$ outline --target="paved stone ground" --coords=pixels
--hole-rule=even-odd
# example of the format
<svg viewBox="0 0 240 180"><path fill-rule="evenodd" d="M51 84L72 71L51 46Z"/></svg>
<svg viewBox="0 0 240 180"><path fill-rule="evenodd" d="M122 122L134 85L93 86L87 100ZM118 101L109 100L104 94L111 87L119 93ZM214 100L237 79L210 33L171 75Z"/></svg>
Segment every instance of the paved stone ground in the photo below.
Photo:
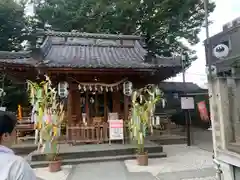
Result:
<svg viewBox="0 0 240 180"><path fill-rule="evenodd" d="M192 127L191 130L191 134L192 144L199 147L201 149L211 152L213 151L212 136L212 131L199 128ZM186 132L181 132L183 131L175 130L174 133L181 136L186 136Z"/></svg>
<svg viewBox="0 0 240 180"><path fill-rule="evenodd" d="M217 180L215 176L211 177L200 178L186 179L181 179L184 180Z"/></svg>
<svg viewBox="0 0 240 180"><path fill-rule="evenodd" d="M168 153L168 158L152 159L149 160L149 166L145 167L141 167L137 165L135 160L127 160L123 162L105 162L97 163L81 164L74 166L64 166L63 171L56 173L48 173L46 168L41 168L36 170L37 176L44 180L79 180L77 179L87 180L91 179L92 180L215 180L215 169L213 168L212 157L211 159L212 153L203 150L197 147L186 147L186 145L168 145L164 147L164 151Z"/></svg>
<svg viewBox="0 0 240 180"><path fill-rule="evenodd" d="M212 133L212 131L208 130L206 130L194 128L193 131L193 144L204 150L211 152L213 151Z"/></svg>
<svg viewBox="0 0 240 180"><path fill-rule="evenodd" d="M155 180L156 178L149 173L148 172L132 173L128 172L124 164L124 162L104 162L104 163L84 164L76 166L68 178L68 180L78 180L80 176L82 178L80 179L89 180L138 180Z"/></svg>
<svg viewBox="0 0 240 180"><path fill-rule="evenodd" d="M214 180L216 179L214 174L215 170L214 168L203 168L205 169L191 170L181 171L177 172L163 173L158 175L157 178L157 179L162 180Z"/></svg>
<svg viewBox="0 0 240 180"><path fill-rule="evenodd" d="M149 160L149 166L145 167L141 167L137 165L135 160L129 160L122 162L104 162L98 163L80 164L76 166L64 166L63 171L56 173L52 174L48 173L46 168L41 168L36 171L37 176L43 180L80 180L78 179L87 180L155 180L216 180L215 175L216 170L214 168L212 161L212 140L211 131L196 129L193 134L194 142L194 146L188 147L185 145L168 145L164 146L164 152L166 152L168 157L157 159L159 158Z"/></svg>
<svg viewBox="0 0 240 180"><path fill-rule="evenodd" d="M177 180L197 178L204 177L210 177L215 176L215 171L214 166L212 162L212 153L201 149L197 147L188 147L185 145L171 145L167 146L164 146L164 152L166 152L168 156L167 158L155 159L149 159L149 166L145 167L139 167L134 160L129 160L125 161L126 166L129 172L149 172L155 177L160 180Z"/></svg>

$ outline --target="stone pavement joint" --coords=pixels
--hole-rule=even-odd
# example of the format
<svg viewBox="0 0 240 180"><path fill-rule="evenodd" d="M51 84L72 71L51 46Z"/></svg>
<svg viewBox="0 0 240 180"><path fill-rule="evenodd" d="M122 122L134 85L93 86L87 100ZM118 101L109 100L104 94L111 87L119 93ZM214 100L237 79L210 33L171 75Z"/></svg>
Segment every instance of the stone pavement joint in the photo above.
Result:
<svg viewBox="0 0 240 180"><path fill-rule="evenodd" d="M204 178L214 176L216 171L214 168L203 168L205 169L200 169L187 171L183 171L172 173L174 172L166 173L159 173L157 176L158 179L163 180L180 180L178 179L185 180L191 180L193 178L199 177ZM196 180L198 180L197 178Z"/></svg>
<svg viewBox="0 0 240 180"><path fill-rule="evenodd" d="M214 176L209 177L197 178L185 179L181 179L184 180L216 180L218 179Z"/></svg>

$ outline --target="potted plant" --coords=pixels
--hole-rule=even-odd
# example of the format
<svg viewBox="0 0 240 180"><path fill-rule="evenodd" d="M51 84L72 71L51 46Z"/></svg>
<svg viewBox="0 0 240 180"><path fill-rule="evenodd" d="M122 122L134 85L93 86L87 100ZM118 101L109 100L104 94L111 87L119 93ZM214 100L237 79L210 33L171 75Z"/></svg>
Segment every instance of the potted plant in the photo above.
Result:
<svg viewBox="0 0 240 180"><path fill-rule="evenodd" d="M33 107L32 116L33 121L34 119L36 131L35 137L38 142L38 151L41 147L42 152L46 154L49 161L49 172L56 172L61 170L61 161L58 155L59 153L59 146L58 141L61 135L61 125L63 121L64 117L64 105L58 100L57 95L57 91L50 86L52 85L50 79L46 75L46 80L39 83L34 83L28 80L28 86L30 101Z"/></svg>
<svg viewBox="0 0 240 180"><path fill-rule="evenodd" d="M161 93L157 86L153 85L148 85L145 87L134 91L132 95L132 108L131 112L132 114L129 125L130 133L131 138L136 141L137 147L137 154L136 156L138 165L145 166L149 165L148 164L148 153L145 151L144 146L145 139L146 135L149 130L152 132L152 126L151 119L153 115L155 108L156 103L161 99Z"/></svg>
<svg viewBox="0 0 240 180"><path fill-rule="evenodd" d="M61 165L62 165L60 157L58 156L59 152L59 144L58 144L61 134L61 125L64 118L63 104L58 103L51 107L49 112L46 117L44 127L41 129L40 134L41 138L42 136L42 141L43 147L42 149L45 154L46 152L49 162L49 171L52 172L56 172L61 170Z"/></svg>

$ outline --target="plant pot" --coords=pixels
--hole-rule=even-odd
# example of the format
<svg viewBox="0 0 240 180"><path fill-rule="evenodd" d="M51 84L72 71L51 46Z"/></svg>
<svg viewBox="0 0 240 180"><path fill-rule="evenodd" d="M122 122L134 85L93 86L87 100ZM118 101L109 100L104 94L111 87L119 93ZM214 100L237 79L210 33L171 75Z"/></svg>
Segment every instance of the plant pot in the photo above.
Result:
<svg viewBox="0 0 240 180"><path fill-rule="evenodd" d="M137 164L140 166L148 166L148 154L146 151L145 153L137 154L136 156L137 160Z"/></svg>
<svg viewBox="0 0 240 180"><path fill-rule="evenodd" d="M61 167L62 163L60 160L56 160L54 161L50 161L49 165L48 168L49 166L49 171L52 172L56 172L61 171Z"/></svg>

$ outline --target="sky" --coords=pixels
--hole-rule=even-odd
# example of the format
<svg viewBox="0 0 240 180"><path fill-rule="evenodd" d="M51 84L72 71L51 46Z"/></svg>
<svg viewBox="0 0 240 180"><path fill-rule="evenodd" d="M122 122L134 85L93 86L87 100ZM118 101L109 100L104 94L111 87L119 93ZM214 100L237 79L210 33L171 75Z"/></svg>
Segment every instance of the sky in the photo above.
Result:
<svg viewBox="0 0 240 180"><path fill-rule="evenodd" d="M238 17L240 17L240 0L212 0L216 3L216 6L215 10L210 16L210 20L212 20L214 24L211 24L209 28L210 33L210 37L222 31L222 26L226 23ZM207 82L207 78L205 72L205 52L203 44L203 41L206 39L205 28L203 28L199 35L200 41L201 42L191 48L196 49L197 53L198 59L192 63L191 67L186 71L186 81L190 82L194 82L198 84L198 85L202 87L206 87ZM170 79L167 81L182 81L182 74L178 74L178 76Z"/></svg>
<svg viewBox="0 0 240 180"><path fill-rule="evenodd" d="M210 36L212 36L222 31L222 26L226 23L238 17L240 17L240 0L211 0L216 3L216 7L213 13L212 12L209 19L214 22L209 26ZM204 27L199 35L200 41L201 42L191 48L196 49L197 53L198 59L192 63L191 67L186 71L186 81L189 82L194 82L198 84L199 86L207 88L207 79L205 71L205 53L204 49L203 42L206 38L205 31ZM178 74L177 76L166 81L182 81L182 74ZM27 14L32 14L32 7L29 6L26 11Z"/></svg>

